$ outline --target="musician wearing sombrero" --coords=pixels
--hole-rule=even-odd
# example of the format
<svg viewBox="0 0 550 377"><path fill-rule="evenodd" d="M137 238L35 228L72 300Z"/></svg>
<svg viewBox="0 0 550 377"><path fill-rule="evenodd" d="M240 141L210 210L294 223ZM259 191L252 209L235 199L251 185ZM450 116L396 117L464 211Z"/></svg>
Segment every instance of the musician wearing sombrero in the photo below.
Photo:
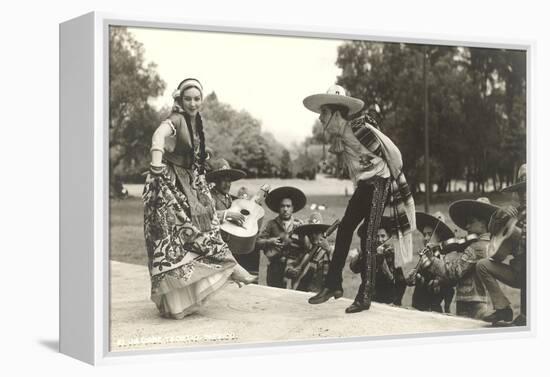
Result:
<svg viewBox="0 0 550 377"><path fill-rule="evenodd" d="M306 224L301 225L294 229L294 233L304 240L304 254L293 263L287 266L286 272L286 276L295 279L300 277L300 274L304 273L297 286L296 290L308 292L318 292L322 289L322 285L326 276L332 253L334 249L330 242L324 236L324 232L330 228L330 225L324 224L320 212L314 212L310 216Z"/></svg>
<svg viewBox="0 0 550 377"><path fill-rule="evenodd" d="M206 180L214 185L211 192L215 205L216 212L220 222L228 221L240 226L245 219L243 215L237 212L229 212L233 199L229 192L230 191L232 182L236 181L245 177L246 175L242 170L232 169L229 164L225 159L217 159L209 162L210 169L206 174Z"/></svg>
<svg viewBox="0 0 550 377"><path fill-rule="evenodd" d="M462 251L457 252L457 256L453 259L445 257L441 259L434 257L431 253L427 253L422 256L422 265L427 266L426 270L443 279L447 280L452 284L456 284L456 307L457 315L480 319L486 314L487 306L487 298L485 288L480 278L476 272L476 263L486 257L490 236L488 229L489 220L498 208L490 203L489 199L483 197L476 200L460 200L452 203L449 208L449 213L452 221L458 226L469 233L478 235L478 240L470 244Z"/></svg>
<svg viewBox="0 0 550 377"><path fill-rule="evenodd" d="M403 166L400 151L390 139L374 126L375 122L371 117L365 114L358 115L365 104L359 99L348 96L345 89L338 85L332 85L325 94L315 94L304 99L304 104L307 109L320 114L319 118L324 131L334 136L333 139L338 141L338 148L330 148L335 153L340 153L345 166L354 184L355 188L337 231L334 253L322 291L308 300L312 304L320 304L333 297L338 298L343 295L342 280L342 272L355 230L362 221L366 222L365 232L366 252L376 253L376 236L388 196L391 208L393 239L396 256L396 266L401 267L412 259L412 231L415 227L414 202L402 170ZM369 309L370 305L370 290L365 288L369 258L364 258L361 275L362 283L352 305L346 309L347 314Z"/></svg>
<svg viewBox="0 0 550 377"><path fill-rule="evenodd" d="M519 168L517 183L503 190L517 195L518 203L500 209L492 216L489 226L492 237L491 244L494 244L495 239L504 227L509 223L515 231L511 233L511 237L516 236L512 241L510 251L513 257L508 264L494 258L488 258L480 260L476 267L479 275L489 294L495 310L482 319L488 322L495 323L501 321L512 321L513 313L510 302L503 292L498 282L499 281L507 285L521 290L520 314L512 322L518 326L525 326L527 322L526 311L527 302L526 295L526 229L527 205L526 182L527 169L525 164ZM503 242L497 251L501 252L506 246Z"/></svg>
<svg viewBox="0 0 550 377"><path fill-rule="evenodd" d="M288 258L294 254L300 254L303 249L297 236L293 234L294 229L304 223L293 215L306 205L306 196L302 191L294 187L286 186L271 190L266 197L265 202L269 209L278 214L277 216L266 223L265 227L258 237L256 244L256 248L263 251L268 260L267 274L266 278L268 286L282 288L286 288L285 273ZM302 250L295 250L298 248L302 248Z"/></svg>
<svg viewBox="0 0 550 377"><path fill-rule="evenodd" d="M238 212L230 210L234 199L243 197L246 195L243 190L244 188L240 189L236 198L230 194L232 182L238 181L246 176L245 172L241 170L232 168L226 160L222 158L210 160L206 176L206 180L215 186L211 189L211 193L218 218L221 224L227 221L237 225L242 226L245 219L244 215ZM250 273L257 274L259 270L259 253L255 250L246 254L240 254L236 253L232 250L234 256L238 263Z"/></svg>
<svg viewBox="0 0 550 377"><path fill-rule="evenodd" d="M401 306L404 293L406 288L406 284L402 268L400 267L395 267L395 252L392 243L390 242L391 226L391 218L383 215L376 237L376 254L373 261L371 258L372 268L372 272L370 268L367 275L368 283L366 289L370 288L373 292L371 295L373 301L383 303ZM350 259L350 269L355 273L360 273L363 261L358 255L353 255ZM366 255L365 248L366 240L364 236L366 223L363 223L358 229L357 233L361 241L362 256Z"/></svg>
<svg viewBox="0 0 550 377"><path fill-rule="evenodd" d="M445 301L444 309L446 313L450 313L450 306L454 293L454 289L452 285L428 271L422 271L412 270L407 278L408 285L415 285L412 298L412 307L421 311L428 311L443 312L441 305L442 301ZM416 222L418 231L422 233L424 248L430 244L435 245L454 237L454 234L450 227L445 223L445 217L441 212L437 212L432 215L422 212L416 212Z"/></svg>

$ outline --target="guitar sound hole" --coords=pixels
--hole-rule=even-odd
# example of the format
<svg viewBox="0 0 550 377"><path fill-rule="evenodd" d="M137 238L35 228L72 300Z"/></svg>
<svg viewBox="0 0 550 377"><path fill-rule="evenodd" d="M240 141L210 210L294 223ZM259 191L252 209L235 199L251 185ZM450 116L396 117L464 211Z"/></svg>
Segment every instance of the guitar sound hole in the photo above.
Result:
<svg viewBox="0 0 550 377"><path fill-rule="evenodd" d="M241 209L240 213L245 216L247 216L251 213L249 211L245 209Z"/></svg>

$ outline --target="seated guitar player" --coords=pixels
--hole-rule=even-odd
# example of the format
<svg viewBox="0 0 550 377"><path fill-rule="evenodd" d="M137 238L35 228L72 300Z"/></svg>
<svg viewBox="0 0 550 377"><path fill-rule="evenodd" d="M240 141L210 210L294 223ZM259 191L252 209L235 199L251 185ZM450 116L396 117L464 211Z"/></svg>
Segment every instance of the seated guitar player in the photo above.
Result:
<svg viewBox="0 0 550 377"><path fill-rule="evenodd" d="M238 197L234 197L229 193L232 183L245 177L246 175L243 171L231 168L228 162L224 159L217 159L209 162L210 169L206 174L206 179L209 183L213 183L214 187L211 189L211 193L219 221L223 223L227 221L237 225L242 226L246 218L241 213L230 210L234 199L247 196L245 188L240 188ZM247 254L237 254L232 250L235 258L241 266L251 273L257 275L259 270L259 253L255 251ZM222 232L222 238L225 233Z"/></svg>
<svg viewBox="0 0 550 377"><path fill-rule="evenodd" d="M494 307L495 311L484 317L483 320L494 324L500 321L512 322L513 313L510 302L503 292L498 282L499 281L507 285L521 290L520 314L513 320L515 326L523 326L527 325L526 308L526 232L526 198L526 164L520 167L518 174L518 182L502 191L516 193L519 203L499 209L492 217L489 226L492 238L489 253L510 253L513 257L509 263L504 263L503 256L490 255L490 257L482 260L477 263L476 269L489 294ZM495 242L502 229L510 223L515 229L510 234L518 234L517 238L512 241L509 251L503 250L508 244Z"/></svg>

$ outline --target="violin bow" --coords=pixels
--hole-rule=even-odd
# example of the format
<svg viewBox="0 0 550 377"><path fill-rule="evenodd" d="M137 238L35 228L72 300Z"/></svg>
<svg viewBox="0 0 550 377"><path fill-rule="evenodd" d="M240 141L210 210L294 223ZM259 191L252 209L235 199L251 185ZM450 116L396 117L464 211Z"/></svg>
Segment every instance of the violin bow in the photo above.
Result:
<svg viewBox="0 0 550 377"><path fill-rule="evenodd" d="M382 246L388 242L393 239L393 236L390 236L388 239L381 244L376 247L380 247Z"/></svg>
<svg viewBox="0 0 550 377"><path fill-rule="evenodd" d="M436 231L438 227L441 222L441 219L438 218L438 222L436 224L435 228L433 230L429 240L428 240L427 244L429 244L432 238L436 232Z"/></svg>

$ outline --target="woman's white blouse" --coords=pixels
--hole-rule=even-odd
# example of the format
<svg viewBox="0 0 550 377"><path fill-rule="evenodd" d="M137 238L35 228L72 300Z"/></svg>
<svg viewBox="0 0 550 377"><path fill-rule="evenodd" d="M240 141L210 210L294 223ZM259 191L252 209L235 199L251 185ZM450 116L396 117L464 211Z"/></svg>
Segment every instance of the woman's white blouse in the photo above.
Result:
<svg viewBox="0 0 550 377"><path fill-rule="evenodd" d="M152 138L152 142L151 151L155 150L159 150L164 152L165 150L170 152L174 151L176 143L176 130L171 121L169 120L164 120L155 131Z"/></svg>

